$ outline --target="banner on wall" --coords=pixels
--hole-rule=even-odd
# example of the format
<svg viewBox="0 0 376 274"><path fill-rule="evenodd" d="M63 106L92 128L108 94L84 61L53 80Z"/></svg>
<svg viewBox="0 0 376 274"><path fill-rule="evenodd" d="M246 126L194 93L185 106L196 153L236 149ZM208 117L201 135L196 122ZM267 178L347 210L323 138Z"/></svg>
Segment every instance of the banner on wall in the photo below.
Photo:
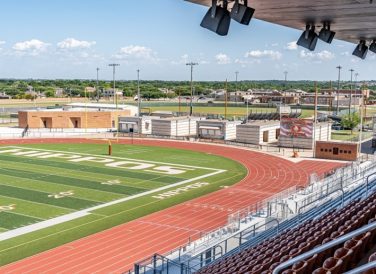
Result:
<svg viewBox="0 0 376 274"><path fill-rule="evenodd" d="M280 135L286 137L308 138L312 138L313 130L313 121L311 120L307 120L295 118L286 118L281 120L281 124Z"/></svg>

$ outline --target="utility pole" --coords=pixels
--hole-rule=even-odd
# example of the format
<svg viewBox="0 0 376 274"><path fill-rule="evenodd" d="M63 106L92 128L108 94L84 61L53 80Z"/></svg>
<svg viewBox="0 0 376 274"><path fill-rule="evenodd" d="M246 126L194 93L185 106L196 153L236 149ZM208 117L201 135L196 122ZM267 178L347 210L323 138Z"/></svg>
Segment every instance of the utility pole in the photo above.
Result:
<svg viewBox="0 0 376 274"><path fill-rule="evenodd" d="M138 117L140 117L141 103L140 88L140 79L139 75L140 73L140 69L137 69L137 90L138 106Z"/></svg>
<svg viewBox="0 0 376 274"><path fill-rule="evenodd" d="M191 63L187 63L186 65L191 67L191 88L190 105L190 116L192 116L193 112L193 70L194 66L198 65L198 63L190 62Z"/></svg>
<svg viewBox="0 0 376 274"><path fill-rule="evenodd" d="M118 104L117 95L115 88L116 88L115 81L115 79L116 67L119 66L121 65L119 64L112 63L114 64L109 64L109 66L113 68L113 84L114 100L115 105L116 103L116 108L118 108Z"/></svg>
<svg viewBox="0 0 376 274"><path fill-rule="evenodd" d="M363 110L364 100L364 96L363 87L361 87L361 91L360 108L359 110L360 114L360 128L359 137L358 154L360 157L361 153L362 142L363 126L363 119L364 115Z"/></svg>
<svg viewBox="0 0 376 274"><path fill-rule="evenodd" d="M96 69L97 73L97 77L96 86L97 84L96 90L97 100L99 100L99 72L100 68L97 67Z"/></svg>
<svg viewBox="0 0 376 274"><path fill-rule="evenodd" d="M287 79L288 71L284 71L285 79L285 87L287 90Z"/></svg>
<svg viewBox="0 0 376 274"><path fill-rule="evenodd" d="M340 65L336 67L338 70L338 83L337 90L336 111L337 116L339 112L339 99L340 85L340 81L341 71L342 67Z"/></svg>
<svg viewBox="0 0 376 274"><path fill-rule="evenodd" d="M349 116L351 113L352 101L352 97L353 81L353 73L355 70L353 69L348 70L351 72L350 88L350 92L349 105Z"/></svg>
<svg viewBox="0 0 376 274"><path fill-rule="evenodd" d="M315 80L315 102L314 113L313 130L313 156L315 159L316 155L316 135L317 117L317 112L318 96L318 92L317 83ZM320 135L319 140L321 140L321 136Z"/></svg>
<svg viewBox="0 0 376 274"><path fill-rule="evenodd" d="M235 101L237 104L237 98L238 84L238 76L239 72L237 71L235 72L236 78L235 93Z"/></svg>
<svg viewBox="0 0 376 274"><path fill-rule="evenodd" d="M227 99L228 93L227 95L228 89L227 84L227 80L226 78L225 85L225 113L224 118L226 121L227 117Z"/></svg>
<svg viewBox="0 0 376 274"><path fill-rule="evenodd" d="M357 84L359 73L355 73L355 91L357 88Z"/></svg>

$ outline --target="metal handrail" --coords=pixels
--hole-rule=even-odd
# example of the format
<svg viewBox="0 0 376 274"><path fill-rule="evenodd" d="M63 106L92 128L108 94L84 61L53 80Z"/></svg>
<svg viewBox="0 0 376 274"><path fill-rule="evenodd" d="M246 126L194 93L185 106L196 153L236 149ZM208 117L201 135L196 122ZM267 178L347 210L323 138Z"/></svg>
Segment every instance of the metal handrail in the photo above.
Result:
<svg viewBox="0 0 376 274"><path fill-rule="evenodd" d="M368 196L369 183L369 179L371 176L375 176L376 174L376 172L373 173L368 175L366 179L366 195Z"/></svg>
<svg viewBox="0 0 376 274"><path fill-rule="evenodd" d="M313 201L300 207L299 206L298 213L297 212L299 221L301 217L301 210L311 205L320 201L321 200L330 196L336 192L341 191L342 193L341 200L342 208L344 204L344 192L343 187L342 189L338 189L333 191L333 192L328 193L323 196L318 200Z"/></svg>
<svg viewBox="0 0 376 274"><path fill-rule="evenodd" d="M272 274L277 274L281 271L297 262L301 261L312 256L317 253L319 253L333 247L338 245L352 238L367 232L371 230L376 229L376 222L372 222L372 223L366 225L358 229L338 238L331 241L323 245L317 247L311 250L291 259L279 265L273 270Z"/></svg>

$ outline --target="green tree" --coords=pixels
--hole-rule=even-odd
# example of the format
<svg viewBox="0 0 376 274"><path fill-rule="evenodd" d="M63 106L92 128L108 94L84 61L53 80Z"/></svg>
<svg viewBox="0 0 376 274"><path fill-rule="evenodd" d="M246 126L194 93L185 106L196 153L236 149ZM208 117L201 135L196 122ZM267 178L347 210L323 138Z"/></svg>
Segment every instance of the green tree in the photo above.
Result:
<svg viewBox="0 0 376 274"><path fill-rule="evenodd" d="M45 96L48 97L54 97L55 96L55 92L52 90L48 90L44 92Z"/></svg>
<svg viewBox="0 0 376 274"><path fill-rule="evenodd" d="M359 113L353 113L342 116L341 125L345 128L351 129L351 134L353 134L353 129L357 126L358 126L360 122L360 118L358 114Z"/></svg>

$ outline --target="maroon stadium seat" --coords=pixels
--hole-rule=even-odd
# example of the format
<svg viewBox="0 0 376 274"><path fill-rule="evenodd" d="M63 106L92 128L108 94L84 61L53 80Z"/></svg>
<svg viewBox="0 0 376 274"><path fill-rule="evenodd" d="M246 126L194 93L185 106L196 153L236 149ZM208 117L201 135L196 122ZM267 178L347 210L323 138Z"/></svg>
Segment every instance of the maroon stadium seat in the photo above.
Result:
<svg viewBox="0 0 376 274"><path fill-rule="evenodd" d="M341 259L338 259L331 257L327 259L326 259L323 264L323 268L328 271L332 274L338 274L343 273L343 263Z"/></svg>
<svg viewBox="0 0 376 274"><path fill-rule="evenodd" d="M292 271L293 269L294 273L299 274L303 274L307 273L307 262L303 261L299 261L301 262L295 263L292 267Z"/></svg>
<svg viewBox="0 0 376 274"><path fill-rule="evenodd" d="M299 245L299 249L301 250L301 253L307 252L310 248L311 247L309 243L310 242L303 242Z"/></svg>
<svg viewBox="0 0 376 274"><path fill-rule="evenodd" d="M346 241L344 245L345 248L350 249L352 250L354 255L353 254L353 259L351 263L351 265L352 267L356 265L359 260L361 256L361 254L360 252L363 244L362 241L357 241L353 239Z"/></svg>
<svg viewBox="0 0 376 274"><path fill-rule="evenodd" d="M318 254L314 254L313 256L305 260L307 264L306 269L306 273L311 273L315 265L317 265L317 262L316 261L318 257Z"/></svg>
<svg viewBox="0 0 376 274"><path fill-rule="evenodd" d="M352 259L353 253L354 252L350 249L347 249L342 247L342 248L337 249L334 254L334 258L339 259L341 259L343 262L343 270L346 271L349 269L350 269L350 263Z"/></svg>
<svg viewBox="0 0 376 274"><path fill-rule="evenodd" d="M321 267L316 269L311 273L314 274L330 274L330 272L328 272L328 271Z"/></svg>

